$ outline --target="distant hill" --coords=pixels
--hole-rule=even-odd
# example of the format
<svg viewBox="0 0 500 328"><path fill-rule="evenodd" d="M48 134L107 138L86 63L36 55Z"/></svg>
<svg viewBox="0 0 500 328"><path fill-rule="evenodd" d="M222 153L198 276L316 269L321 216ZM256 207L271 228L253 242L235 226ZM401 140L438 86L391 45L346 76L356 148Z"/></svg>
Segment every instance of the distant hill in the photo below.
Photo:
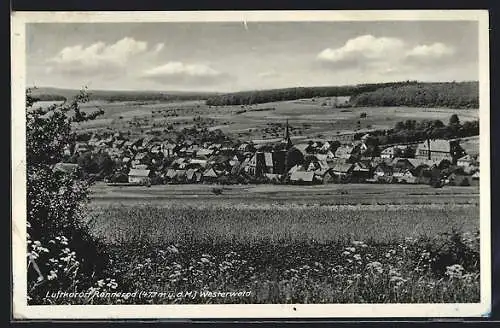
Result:
<svg viewBox="0 0 500 328"><path fill-rule="evenodd" d="M212 96L216 95L216 93L200 92L167 91L163 92L159 91L121 91L99 90L88 90L90 100L119 101L138 101L159 100L163 101L184 100L204 100ZM45 87L40 87L35 89L31 89L33 97L34 97L42 101L62 101L72 98L80 92L80 90Z"/></svg>
<svg viewBox="0 0 500 328"><path fill-rule="evenodd" d="M244 105L318 97L332 97L349 96L350 100L347 106L401 106L434 107L478 108L479 98L479 85L478 81L470 82L427 83L415 81L406 81L375 84L363 84L348 86L314 87L305 87L278 89L248 91L214 95L208 98L206 103L213 106L228 105Z"/></svg>
<svg viewBox="0 0 500 328"><path fill-rule="evenodd" d="M471 108L479 108L479 82L451 82L449 83L421 83L405 85L401 85L379 88L375 90L354 95L350 100L350 104L357 107L372 106L400 106L423 107Z"/></svg>
<svg viewBox="0 0 500 328"><path fill-rule="evenodd" d="M473 108L479 108L479 82L475 81L469 82L429 82L406 81L372 84L363 84L343 86L313 87L304 87L260 90L225 93L166 91L123 91L89 90L91 100L118 101L147 101L206 100L206 104L210 106L239 105L245 105L319 97L350 97L349 103L340 105L344 107L360 107L399 106L422 107ZM70 99L78 94L79 90L43 87L32 90L33 96L40 100L53 101Z"/></svg>

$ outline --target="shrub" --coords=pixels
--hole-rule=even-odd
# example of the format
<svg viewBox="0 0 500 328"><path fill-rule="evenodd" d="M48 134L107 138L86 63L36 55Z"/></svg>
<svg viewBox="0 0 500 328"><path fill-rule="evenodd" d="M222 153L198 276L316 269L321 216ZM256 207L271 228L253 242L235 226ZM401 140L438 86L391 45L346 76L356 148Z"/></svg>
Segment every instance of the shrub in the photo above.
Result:
<svg viewBox="0 0 500 328"><path fill-rule="evenodd" d="M63 160L63 150L76 138L71 132L71 123L93 119L102 114L102 110L92 113L80 113L79 104L88 100L87 94L83 90L70 104L54 105L45 110L40 108L32 108L35 101L28 89L26 100L27 109L26 116L27 190L28 295L31 304L44 304L52 302L44 297L48 291L80 289L90 288L95 282L89 277L98 277L106 270L107 257L102 243L90 234L87 226L82 223L83 206L87 200L90 181L80 178L77 174L70 172L61 174L53 172L53 165Z"/></svg>

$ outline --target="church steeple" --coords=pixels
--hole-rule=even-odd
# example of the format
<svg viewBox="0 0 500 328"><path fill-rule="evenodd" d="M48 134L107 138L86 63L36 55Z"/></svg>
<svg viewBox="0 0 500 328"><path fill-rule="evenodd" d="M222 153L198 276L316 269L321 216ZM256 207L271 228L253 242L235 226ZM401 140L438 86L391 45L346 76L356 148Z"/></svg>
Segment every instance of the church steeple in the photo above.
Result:
<svg viewBox="0 0 500 328"><path fill-rule="evenodd" d="M288 118L286 121L286 128L284 140L284 143L286 143L286 148L288 149L292 147L293 145L289 135L289 131Z"/></svg>

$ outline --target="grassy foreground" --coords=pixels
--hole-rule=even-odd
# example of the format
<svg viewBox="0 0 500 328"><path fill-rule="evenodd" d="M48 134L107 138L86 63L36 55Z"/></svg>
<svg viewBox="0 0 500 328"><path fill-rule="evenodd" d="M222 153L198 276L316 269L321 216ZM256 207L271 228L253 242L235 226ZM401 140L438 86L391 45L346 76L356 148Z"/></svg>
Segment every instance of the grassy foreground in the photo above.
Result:
<svg viewBox="0 0 500 328"><path fill-rule="evenodd" d="M205 206L199 203L196 207L106 206L93 209L90 222L93 232L105 240L113 260L113 272L109 272L119 283L112 289L123 291L153 291L151 295L137 299L113 298L94 300L98 303L314 303L405 303L479 302L479 257L478 210L476 206L423 207L385 206L343 206L327 207L289 206L275 207L260 205L229 207ZM215 296L207 292L236 292Z"/></svg>

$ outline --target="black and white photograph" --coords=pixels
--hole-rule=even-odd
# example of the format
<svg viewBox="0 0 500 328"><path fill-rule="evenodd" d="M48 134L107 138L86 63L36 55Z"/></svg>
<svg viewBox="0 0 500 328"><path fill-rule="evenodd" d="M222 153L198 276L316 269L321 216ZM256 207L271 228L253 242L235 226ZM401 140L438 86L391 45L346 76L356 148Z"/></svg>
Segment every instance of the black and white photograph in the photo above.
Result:
<svg viewBox="0 0 500 328"><path fill-rule="evenodd" d="M14 314L27 318L244 317L352 317L487 316L490 308L490 210L488 20L487 11L297 12L239 12L73 13L12 13L13 154L13 240Z"/></svg>

